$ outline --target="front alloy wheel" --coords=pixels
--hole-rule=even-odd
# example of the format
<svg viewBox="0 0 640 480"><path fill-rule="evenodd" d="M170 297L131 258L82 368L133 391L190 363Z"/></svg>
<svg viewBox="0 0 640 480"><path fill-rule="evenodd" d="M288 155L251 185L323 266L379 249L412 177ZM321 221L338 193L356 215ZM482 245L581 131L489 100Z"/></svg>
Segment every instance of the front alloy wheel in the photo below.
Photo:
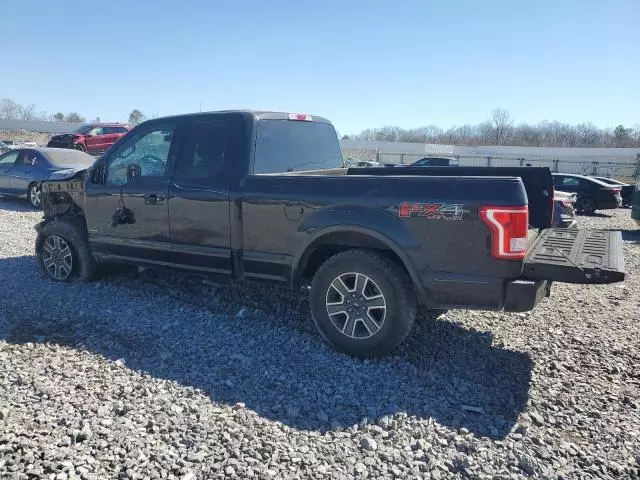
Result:
<svg viewBox="0 0 640 480"><path fill-rule="evenodd" d="M72 251L68 243L61 237L56 235L52 235L46 238L42 247L42 263L45 270L50 276L59 281L64 281L68 279L73 270L73 256Z"/></svg>

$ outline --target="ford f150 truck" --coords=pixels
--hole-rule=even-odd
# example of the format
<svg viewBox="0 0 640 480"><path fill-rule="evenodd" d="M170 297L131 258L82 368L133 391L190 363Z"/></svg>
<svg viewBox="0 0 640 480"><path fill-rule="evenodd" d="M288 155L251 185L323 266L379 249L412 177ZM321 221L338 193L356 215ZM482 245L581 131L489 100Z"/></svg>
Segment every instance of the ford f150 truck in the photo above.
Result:
<svg viewBox="0 0 640 480"><path fill-rule="evenodd" d="M611 283L625 278L620 232L552 229L553 181L547 168L406 167L401 169L367 168L345 169L337 137L331 122L311 115L267 112L228 111L186 115L150 120L134 128L85 171L62 171L43 185L44 220L37 225L36 256L45 275L55 281L89 280L102 262L178 268L239 278L261 279L309 288L311 315L319 332L333 348L358 356L385 355L409 335L419 306L429 309L465 308L527 312L549 293L552 281L583 283Z"/></svg>

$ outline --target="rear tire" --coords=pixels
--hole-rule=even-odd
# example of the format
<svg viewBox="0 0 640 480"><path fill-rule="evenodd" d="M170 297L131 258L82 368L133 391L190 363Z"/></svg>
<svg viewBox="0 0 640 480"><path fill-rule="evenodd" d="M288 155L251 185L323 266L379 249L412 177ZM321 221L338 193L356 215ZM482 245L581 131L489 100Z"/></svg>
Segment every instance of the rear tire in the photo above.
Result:
<svg viewBox="0 0 640 480"><path fill-rule="evenodd" d="M36 251L37 261L44 274L48 279L61 282L78 281L89 281L93 278L96 271L96 264L92 256L86 235L79 225L62 220L49 222L40 228L36 241Z"/></svg>
<svg viewBox="0 0 640 480"><path fill-rule="evenodd" d="M597 209L597 205L594 199L588 198L582 198L576 206L577 211L589 216L594 215Z"/></svg>
<svg viewBox="0 0 640 480"><path fill-rule="evenodd" d="M366 250L348 250L332 256L323 263L314 276L311 287L310 300L312 316L317 329L328 344L337 350L358 357L384 356L394 349L410 334L416 316L417 304L411 281L405 271L396 263L380 254Z"/></svg>
<svg viewBox="0 0 640 480"><path fill-rule="evenodd" d="M32 206L36 209L41 209L42 205L41 188L41 184L37 183L33 183L29 185L27 192L27 198Z"/></svg>

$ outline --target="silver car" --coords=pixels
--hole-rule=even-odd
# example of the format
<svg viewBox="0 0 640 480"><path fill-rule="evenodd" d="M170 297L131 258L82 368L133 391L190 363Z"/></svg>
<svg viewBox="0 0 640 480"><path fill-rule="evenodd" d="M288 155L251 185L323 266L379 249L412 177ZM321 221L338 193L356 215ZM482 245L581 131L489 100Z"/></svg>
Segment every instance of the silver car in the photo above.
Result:
<svg viewBox="0 0 640 480"><path fill-rule="evenodd" d="M17 148L0 155L0 195L26 197L32 206L39 209L41 205L41 182L50 178L53 173L63 170L85 169L92 165L95 160L92 156L80 151L54 148Z"/></svg>

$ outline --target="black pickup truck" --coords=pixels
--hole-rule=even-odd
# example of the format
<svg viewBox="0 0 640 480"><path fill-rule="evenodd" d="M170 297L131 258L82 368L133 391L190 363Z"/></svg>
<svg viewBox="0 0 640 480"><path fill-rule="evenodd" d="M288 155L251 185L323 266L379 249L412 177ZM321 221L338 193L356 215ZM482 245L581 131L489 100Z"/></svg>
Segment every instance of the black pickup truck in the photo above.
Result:
<svg viewBox="0 0 640 480"><path fill-rule="evenodd" d="M308 115L267 112L225 111L154 119L139 125L108 150L88 171L63 171L43 185L44 220L37 225L36 257L45 275L54 281L89 280L101 263L112 262L148 266L172 267L235 277L275 281L310 290L311 315L320 333L333 347L357 356L385 355L409 334L419 306L428 309L465 308L527 312L549 293L552 281L583 283L611 283L625 279L620 232L550 229L553 205L553 181L548 168L407 167L400 169L370 168L345 168L334 127L325 119Z"/></svg>

